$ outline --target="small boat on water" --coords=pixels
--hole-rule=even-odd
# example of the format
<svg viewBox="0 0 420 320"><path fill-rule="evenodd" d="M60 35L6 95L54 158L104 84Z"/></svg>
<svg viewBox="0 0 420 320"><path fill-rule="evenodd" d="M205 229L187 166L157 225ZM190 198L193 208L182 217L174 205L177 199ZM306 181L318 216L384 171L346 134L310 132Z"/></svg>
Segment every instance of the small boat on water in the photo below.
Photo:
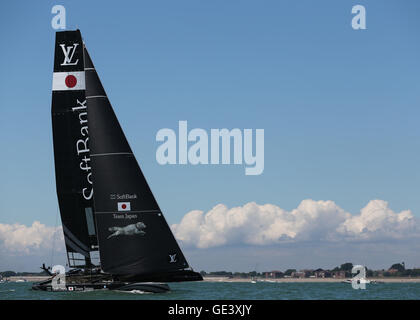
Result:
<svg viewBox="0 0 420 320"><path fill-rule="evenodd" d="M365 278L360 278L362 279L354 279L356 280L351 279L347 279L343 281L340 282L345 283L347 283L352 284L354 280L354 282L358 283L356 284L373 284L378 283L377 281L373 280L369 280Z"/></svg>
<svg viewBox="0 0 420 320"><path fill-rule="evenodd" d="M43 265L42 269L52 277L33 285L33 290L60 291L122 290L126 291L165 292L170 289L166 282L196 281L204 280L200 274L192 270L171 231L153 195L119 123L84 43L80 30L56 32L52 96L52 121L56 187L68 262L70 271L49 269Z"/></svg>

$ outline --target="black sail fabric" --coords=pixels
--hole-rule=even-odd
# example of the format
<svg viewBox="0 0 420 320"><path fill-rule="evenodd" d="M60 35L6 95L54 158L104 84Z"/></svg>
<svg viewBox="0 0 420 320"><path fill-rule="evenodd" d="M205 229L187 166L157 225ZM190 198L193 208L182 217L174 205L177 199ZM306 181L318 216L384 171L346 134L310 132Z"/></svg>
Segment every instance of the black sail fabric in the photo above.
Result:
<svg viewBox="0 0 420 320"><path fill-rule="evenodd" d="M90 251L96 250L97 242L93 211L93 200L92 175L90 164L87 109L85 94L85 81L83 51L83 44L80 31L56 32L52 101L52 122L55 166L56 186L59 205L65 240L70 266L90 264ZM80 261L75 261L74 253L79 254Z"/></svg>
<svg viewBox="0 0 420 320"><path fill-rule="evenodd" d="M116 275L133 275L172 272L188 268L188 264L175 239L155 199L133 154L99 79L88 53L85 47L86 96L88 109L91 161L93 176L94 200L101 265L104 271Z"/></svg>

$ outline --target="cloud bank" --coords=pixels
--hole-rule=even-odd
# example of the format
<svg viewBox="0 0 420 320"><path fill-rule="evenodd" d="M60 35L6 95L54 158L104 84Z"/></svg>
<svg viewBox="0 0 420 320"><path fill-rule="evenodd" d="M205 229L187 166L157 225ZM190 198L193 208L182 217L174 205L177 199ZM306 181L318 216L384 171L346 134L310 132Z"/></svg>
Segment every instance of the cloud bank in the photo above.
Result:
<svg viewBox="0 0 420 320"><path fill-rule="evenodd" d="M397 213L390 209L387 202L382 200L371 200L358 214L353 215L341 208L332 201L316 201L308 199L302 201L296 209L288 211L271 204L259 205L254 202L248 203L241 207L229 208L222 204L217 205L206 213L198 210L191 211L184 216L180 223L171 226L176 238L186 247L207 248L230 245L271 245L279 243L314 241L338 242L343 241L367 241L409 239L419 237L418 223L409 209Z"/></svg>
<svg viewBox="0 0 420 320"><path fill-rule="evenodd" d="M62 251L64 248L63 232L61 226L56 228L47 226L35 220L31 226L27 226L18 223L14 224L0 224L0 252L6 253L9 255L13 255L17 256L22 255L35 254L49 250L53 248L57 251Z"/></svg>
<svg viewBox="0 0 420 320"><path fill-rule="evenodd" d="M232 266L238 268L254 264L258 261L265 263L267 268L278 267L287 262L289 267L294 263L308 266L340 263L350 258L370 264L390 264L389 259L401 259L419 264L418 255L420 235L420 225L410 210L395 212L389 208L388 203L382 200L372 200L356 214L350 214L332 201L316 201L308 199L302 201L297 208L288 211L272 204L259 205L253 202L237 207L229 208L221 203L207 212L196 210L187 213L179 223L171 226L175 236L190 258L203 268ZM34 269L44 262L49 262L54 251L54 259L59 259L60 263L65 263L63 232L61 227L50 227L36 221L30 226L19 224L0 224L0 270L7 268Z"/></svg>

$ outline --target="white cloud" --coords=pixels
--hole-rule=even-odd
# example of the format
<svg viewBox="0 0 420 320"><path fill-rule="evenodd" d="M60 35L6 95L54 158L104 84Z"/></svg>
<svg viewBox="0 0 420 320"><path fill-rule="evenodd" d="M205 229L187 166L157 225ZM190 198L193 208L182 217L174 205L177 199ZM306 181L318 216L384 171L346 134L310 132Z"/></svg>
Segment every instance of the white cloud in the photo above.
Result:
<svg viewBox="0 0 420 320"><path fill-rule="evenodd" d="M56 251L64 249L63 235L61 226L56 228L47 226L37 221L35 221L30 227L18 223L14 224L0 224L0 251L12 255L31 254L52 249L54 245Z"/></svg>
<svg viewBox="0 0 420 320"><path fill-rule="evenodd" d="M341 208L332 201L316 201L308 199L302 201L296 209L288 211L272 204L260 205L253 202L248 203L241 207L229 208L222 204L216 206L206 213L198 210L191 211L184 216L180 223L171 226L176 238L185 245L201 248L207 248L233 244L266 245L289 242L313 241L368 240L378 239L401 239L418 235L416 222L411 212L407 210L396 213L389 208L387 202L380 200L372 200L356 215L352 215Z"/></svg>
<svg viewBox="0 0 420 320"><path fill-rule="evenodd" d="M316 243L320 241L333 244L346 244L362 242L371 243L375 241L402 240L420 236L419 225L410 210L395 212L389 208L387 202L380 200L372 200L357 214L352 215L341 208L332 201L316 201L308 199L302 201L296 209L288 211L271 204L259 205L253 202L238 207L230 208L222 204L217 205L206 213L198 210L191 211L184 216L180 223L171 226L176 238L186 247L206 248L221 247L232 245L267 246L279 244L300 243ZM14 224L0 224L0 257L21 257L26 255L41 256L48 256L53 248L55 252L64 252L63 232L61 226L56 228L47 226L36 221L30 227L18 223Z"/></svg>
<svg viewBox="0 0 420 320"><path fill-rule="evenodd" d="M388 202L381 200L372 200L362 209L359 215L352 216L339 226L337 230L340 234L345 235L350 238L361 239L372 239L383 238L402 239L418 235L417 230L418 232L416 221L410 210L405 210L398 213L393 212L388 206Z"/></svg>

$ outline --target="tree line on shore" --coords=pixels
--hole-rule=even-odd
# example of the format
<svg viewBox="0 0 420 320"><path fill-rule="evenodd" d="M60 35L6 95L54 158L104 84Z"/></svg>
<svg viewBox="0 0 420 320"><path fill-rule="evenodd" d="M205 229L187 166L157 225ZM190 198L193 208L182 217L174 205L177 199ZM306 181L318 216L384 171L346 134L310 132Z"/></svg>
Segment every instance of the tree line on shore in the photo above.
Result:
<svg viewBox="0 0 420 320"><path fill-rule="evenodd" d="M13 277L18 276L16 277L22 276L20 277L31 276L48 276L48 274L44 271L38 273L34 272L18 272L7 270L9 271L4 271L0 272L0 278L2 277L6 278L9 277Z"/></svg>
<svg viewBox="0 0 420 320"><path fill-rule="evenodd" d="M352 273L353 263L349 262L340 265L332 269L324 269L320 268L316 269L303 269L305 270L288 269L284 271L277 271L279 270L260 272L255 271L247 272L241 272L219 271L210 272L202 271L200 272L202 276L211 277L247 278L273 278L296 277L302 278L307 277L327 278L330 277L351 277L355 275ZM366 277L420 277L420 268L406 269L404 262L393 264L389 269L373 270L366 267Z"/></svg>

